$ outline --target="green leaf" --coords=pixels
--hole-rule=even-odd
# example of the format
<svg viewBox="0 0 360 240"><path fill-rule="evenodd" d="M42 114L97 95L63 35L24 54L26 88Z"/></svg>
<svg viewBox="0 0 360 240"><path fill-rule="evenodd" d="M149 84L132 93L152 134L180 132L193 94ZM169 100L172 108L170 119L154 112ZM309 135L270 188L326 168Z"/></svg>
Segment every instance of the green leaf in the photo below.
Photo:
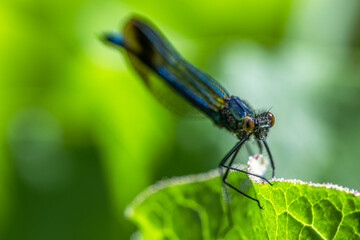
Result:
<svg viewBox="0 0 360 240"><path fill-rule="evenodd" d="M126 210L127 217L137 225L140 231L137 235L144 239L285 239L360 239L360 198L359 193L338 186L327 184L314 184L293 180L276 179L272 181L273 187L266 183L254 182L247 193L252 194L258 198L264 210L259 209L257 203L231 190L225 191L232 196L228 206L222 190L219 173L215 170L207 173L174 178L161 181L150 187L136 198ZM235 179L240 183L246 180L247 176L231 173L232 183ZM232 219L233 224L229 225Z"/></svg>

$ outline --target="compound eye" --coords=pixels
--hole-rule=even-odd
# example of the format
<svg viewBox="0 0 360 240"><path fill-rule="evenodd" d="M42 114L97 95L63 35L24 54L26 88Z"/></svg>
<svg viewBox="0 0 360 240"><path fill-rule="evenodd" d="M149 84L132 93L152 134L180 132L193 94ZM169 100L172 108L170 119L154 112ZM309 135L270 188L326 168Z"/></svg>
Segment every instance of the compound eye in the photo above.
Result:
<svg viewBox="0 0 360 240"><path fill-rule="evenodd" d="M269 125L270 127L274 126L275 122L275 118L273 114L269 112L267 113L267 117L269 121Z"/></svg>
<svg viewBox="0 0 360 240"><path fill-rule="evenodd" d="M254 122L252 118L248 116L244 118L242 124L242 128L248 133L252 132L254 128Z"/></svg>

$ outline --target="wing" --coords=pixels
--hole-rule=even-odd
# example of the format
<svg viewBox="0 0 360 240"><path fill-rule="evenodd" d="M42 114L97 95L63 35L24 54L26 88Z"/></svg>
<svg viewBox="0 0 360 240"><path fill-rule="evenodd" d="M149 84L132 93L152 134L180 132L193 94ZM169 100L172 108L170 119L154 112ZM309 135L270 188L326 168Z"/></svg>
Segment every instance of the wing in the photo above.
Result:
<svg viewBox="0 0 360 240"><path fill-rule="evenodd" d="M161 99L167 100L166 92L162 90L167 88L177 95L179 95L198 109L205 113L213 119L217 119L219 109L224 105L224 98L230 96L223 87L211 77L184 60L166 40L155 30L143 21L133 18L127 22L124 28L123 35L117 34L109 34L105 36L105 40L116 46L123 47L128 53L130 61L146 85L154 95ZM157 82L157 79L155 75L159 76L161 80Z"/></svg>

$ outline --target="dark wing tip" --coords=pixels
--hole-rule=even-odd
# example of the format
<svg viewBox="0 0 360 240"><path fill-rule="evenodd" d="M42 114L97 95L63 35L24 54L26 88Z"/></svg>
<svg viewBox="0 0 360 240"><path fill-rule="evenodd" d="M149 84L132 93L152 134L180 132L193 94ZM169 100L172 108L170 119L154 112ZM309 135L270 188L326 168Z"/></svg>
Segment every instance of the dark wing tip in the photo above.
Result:
<svg viewBox="0 0 360 240"><path fill-rule="evenodd" d="M141 27L141 26L146 25L145 21L140 19L142 17L134 16L127 21L124 27L124 31L123 29L124 34L117 32L111 32L103 34L100 36L100 40L106 44L114 45L116 46L125 47L125 38L127 37L126 34L127 30L132 29L130 30L142 28Z"/></svg>
<svg viewBox="0 0 360 240"><path fill-rule="evenodd" d="M129 24L134 26L136 27L140 27L145 25L149 26L153 24L150 24L148 20L141 16L135 15L134 15L126 22L125 26Z"/></svg>

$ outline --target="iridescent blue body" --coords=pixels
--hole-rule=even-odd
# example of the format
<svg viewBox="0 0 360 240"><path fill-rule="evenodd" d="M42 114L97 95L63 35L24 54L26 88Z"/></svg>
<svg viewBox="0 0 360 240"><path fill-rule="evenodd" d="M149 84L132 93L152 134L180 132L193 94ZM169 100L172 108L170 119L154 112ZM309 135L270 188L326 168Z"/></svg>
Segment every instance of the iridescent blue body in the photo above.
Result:
<svg viewBox="0 0 360 240"><path fill-rule="evenodd" d="M164 82L172 89L189 103L212 119L214 123L220 127L224 127L229 131L236 134L240 141L229 153L223 160L220 165L226 168L226 172L223 178L224 183L229 185L226 181L226 177L233 161L243 143L251 137L249 136L255 136L258 143L263 142L270 156L274 174L274 165L270 151L265 140L268 134L269 128L273 126L275 120L272 114L268 112L256 114L249 105L239 98L235 96L231 96L221 85L210 76L192 65L182 58L178 52L169 44L161 34L148 24L137 18L132 18L126 24L122 33L111 33L104 35L104 41L112 45L126 50L131 63L147 87L155 96L160 95L156 86L156 81ZM233 157L229 164L225 163L232 155ZM241 192L240 193L258 202L257 200ZM158 78L153 78L154 74Z"/></svg>

